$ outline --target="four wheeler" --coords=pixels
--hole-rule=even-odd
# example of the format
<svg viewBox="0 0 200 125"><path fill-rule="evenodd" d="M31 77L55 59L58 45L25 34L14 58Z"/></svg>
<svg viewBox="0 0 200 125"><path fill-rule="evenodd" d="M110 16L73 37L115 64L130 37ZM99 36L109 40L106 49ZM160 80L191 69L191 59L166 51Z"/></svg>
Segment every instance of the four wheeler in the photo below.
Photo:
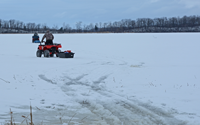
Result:
<svg viewBox="0 0 200 125"><path fill-rule="evenodd" d="M55 53L58 58L58 53L61 52L59 48L62 48L61 44L55 44L57 43L50 45L42 45L41 42L39 46L38 47L38 51L37 49L36 55L37 57L41 57L43 53L44 55L44 57L53 57Z"/></svg>
<svg viewBox="0 0 200 125"><path fill-rule="evenodd" d="M56 44L56 43L49 45L42 45L41 42L39 46L38 47L38 51L37 49L36 55L37 57L41 57L43 53L44 55L44 57L53 57L54 55L55 53L56 55L56 57L65 58L72 58L74 57L74 53L69 50L62 52L61 51L59 48L62 48L61 44Z"/></svg>

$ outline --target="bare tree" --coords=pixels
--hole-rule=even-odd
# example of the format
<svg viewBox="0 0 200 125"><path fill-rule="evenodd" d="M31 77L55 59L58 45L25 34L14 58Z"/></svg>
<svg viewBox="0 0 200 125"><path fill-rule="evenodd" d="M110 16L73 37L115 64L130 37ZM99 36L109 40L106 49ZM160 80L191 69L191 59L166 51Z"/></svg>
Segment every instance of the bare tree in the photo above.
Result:
<svg viewBox="0 0 200 125"><path fill-rule="evenodd" d="M14 29L15 27L15 21L16 20L13 19L9 20L9 25L10 29Z"/></svg>
<svg viewBox="0 0 200 125"><path fill-rule="evenodd" d="M81 32L82 28L82 22L80 21L76 23L76 26L77 32Z"/></svg>
<svg viewBox="0 0 200 125"><path fill-rule="evenodd" d="M2 20L0 18L0 28L2 28Z"/></svg>
<svg viewBox="0 0 200 125"><path fill-rule="evenodd" d="M102 25L101 21L100 23L99 21L99 29L101 32Z"/></svg>
<svg viewBox="0 0 200 125"><path fill-rule="evenodd" d="M104 31L106 31L107 23L105 23L103 24L104 28Z"/></svg>

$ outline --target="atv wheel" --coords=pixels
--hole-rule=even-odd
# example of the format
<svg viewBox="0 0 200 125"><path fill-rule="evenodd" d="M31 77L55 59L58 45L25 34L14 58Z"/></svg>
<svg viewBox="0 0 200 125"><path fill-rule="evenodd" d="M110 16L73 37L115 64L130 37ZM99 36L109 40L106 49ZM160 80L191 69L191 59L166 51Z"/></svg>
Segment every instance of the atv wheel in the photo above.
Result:
<svg viewBox="0 0 200 125"><path fill-rule="evenodd" d="M44 53L44 57L49 57L50 55L50 54L49 50L45 50Z"/></svg>
<svg viewBox="0 0 200 125"><path fill-rule="evenodd" d="M36 55L37 57L41 57L42 53L41 50L37 50Z"/></svg>
<svg viewBox="0 0 200 125"><path fill-rule="evenodd" d="M54 57L53 53L52 55L51 53L50 57Z"/></svg>
<svg viewBox="0 0 200 125"><path fill-rule="evenodd" d="M57 50L59 54L61 51L60 49Z"/></svg>

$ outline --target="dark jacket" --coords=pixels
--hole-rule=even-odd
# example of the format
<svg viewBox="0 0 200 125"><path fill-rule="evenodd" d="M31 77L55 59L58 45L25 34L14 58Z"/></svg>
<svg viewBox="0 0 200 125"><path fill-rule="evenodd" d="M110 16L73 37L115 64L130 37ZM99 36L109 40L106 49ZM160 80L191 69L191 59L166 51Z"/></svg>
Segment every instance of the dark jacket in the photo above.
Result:
<svg viewBox="0 0 200 125"><path fill-rule="evenodd" d="M33 40L39 40L39 36L34 36L36 35L32 36Z"/></svg>
<svg viewBox="0 0 200 125"><path fill-rule="evenodd" d="M49 40L53 40L54 38L53 34L48 31L44 34L44 35L42 39L42 42L46 37L46 41Z"/></svg>

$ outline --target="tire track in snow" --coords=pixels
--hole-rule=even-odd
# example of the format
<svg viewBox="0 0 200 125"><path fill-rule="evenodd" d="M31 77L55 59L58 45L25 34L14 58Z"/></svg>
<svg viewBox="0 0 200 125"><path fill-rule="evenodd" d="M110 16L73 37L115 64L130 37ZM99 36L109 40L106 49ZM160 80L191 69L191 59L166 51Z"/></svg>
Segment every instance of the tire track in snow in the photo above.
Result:
<svg viewBox="0 0 200 125"><path fill-rule="evenodd" d="M105 86L101 86L108 77L110 75L104 75L97 79L97 80L90 82L86 81L82 82L82 79L89 75L87 74L83 74L77 77L73 78L72 78L68 76L64 76L66 82L61 86L61 90L67 95L73 97L71 98L76 98L77 94L79 90L75 90L69 87L74 86L76 86L76 88L80 88L85 87L89 90L92 91L93 95L87 94L82 94L83 97L84 95L87 99L90 96L96 96L96 100L86 100L86 102L78 101L77 102L82 105L82 108L86 108L92 112L97 118L102 120L101 123L106 123L110 125L147 125L151 124L152 125L186 125L186 122L182 121L179 120L173 117L170 113L166 112L161 109L151 106L151 105L140 102L138 100L128 99L125 98L117 94L116 94L109 90L107 90ZM43 75L39 75L39 77L47 82L54 84L56 84L56 82L54 82ZM110 100L106 102L105 101L105 100ZM89 114L85 114L86 116Z"/></svg>
<svg viewBox="0 0 200 125"><path fill-rule="evenodd" d="M98 117L100 117L105 120L108 124L113 125L119 124L120 125L123 123L125 125L137 125L139 124L144 125L149 124L154 125L169 125L167 124L185 125L186 123L182 121L175 119L172 115L168 113L163 111L163 110L135 100L129 100L112 92L101 86L98 85L105 81L106 78L107 80L108 75L103 76L98 79L91 84L79 81L87 75L81 75L80 77L74 78L66 77L69 81L64 84L68 86L68 87L72 85L81 86L86 86L90 88L95 94L97 94L103 98L106 98L112 100L114 99L116 101L112 102L113 101L106 102L103 100L97 99L94 103L94 100L90 100L85 104L78 102L83 105L83 107L88 109ZM98 112L98 108L102 109ZM94 110L95 109L97 110L95 113ZM64 89L61 90L65 91Z"/></svg>
<svg viewBox="0 0 200 125"><path fill-rule="evenodd" d="M54 82L51 80L45 77L45 75L38 75L40 79L41 79L45 81L53 84L57 84L58 83Z"/></svg>

